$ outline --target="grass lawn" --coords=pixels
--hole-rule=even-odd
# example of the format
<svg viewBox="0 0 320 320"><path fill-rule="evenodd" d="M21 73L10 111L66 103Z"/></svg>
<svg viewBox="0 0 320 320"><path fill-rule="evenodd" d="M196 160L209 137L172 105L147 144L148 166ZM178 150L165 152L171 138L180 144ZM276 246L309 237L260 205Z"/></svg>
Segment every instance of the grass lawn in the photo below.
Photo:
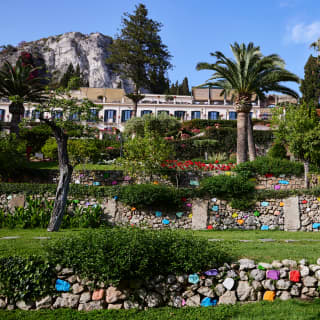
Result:
<svg viewBox="0 0 320 320"><path fill-rule="evenodd" d="M245 257L254 259L257 262L272 262L272 260L292 259L297 260L305 258L311 263L315 263L320 256L320 242L316 241L306 241L309 240L320 240L320 233L272 231L232 231L181 231L180 232L192 233L193 235L203 237L207 239L223 239L223 243L236 258ZM0 239L0 256L7 256L15 254L23 255L34 254L44 254L43 244L53 239L65 236L69 236L89 229L65 229L55 233L50 233L43 229L0 229L0 238L10 236L21 236L17 239ZM258 239L265 239L270 238L276 240L273 242L262 242ZM238 239L253 240L252 242L239 242ZM32 239L35 237L50 237L50 239ZM302 241L285 243L289 239Z"/></svg>
<svg viewBox="0 0 320 320"><path fill-rule="evenodd" d="M227 319L238 320L299 320L315 320L320 318L320 303L319 299L312 302L304 302L296 300L281 302L283 301L251 303L243 305L228 306L224 305L206 308L186 308L180 309L166 308L150 309L145 311L129 310L112 310L94 311L86 313L73 310L62 309L53 311L49 310L33 311L0 311L0 319L13 320L33 320L37 319L46 320L52 320L56 319L63 320L71 319L75 320L79 319L84 320L169 320L223 320Z"/></svg>
<svg viewBox="0 0 320 320"><path fill-rule="evenodd" d="M98 164L80 164L75 166L74 170L122 170L122 168L116 165L112 164L108 165ZM58 170L58 163L56 162L29 162L27 167L34 169L41 169Z"/></svg>

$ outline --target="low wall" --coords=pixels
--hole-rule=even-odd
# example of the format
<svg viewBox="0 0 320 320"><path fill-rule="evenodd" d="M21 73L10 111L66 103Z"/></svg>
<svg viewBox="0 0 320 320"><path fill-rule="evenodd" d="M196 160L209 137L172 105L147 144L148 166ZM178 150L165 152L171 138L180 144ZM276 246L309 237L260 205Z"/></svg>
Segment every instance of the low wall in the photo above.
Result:
<svg viewBox="0 0 320 320"><path fill-rule="evenodd" d="M119 201L114 199L101 199L87 198L79 200L77 206L84 207L100 205L104 213L105 218L111 225L128 226L134 226L158 229L174 228L193 229L208 229L221 230L232 229L255 230L317 231L320 226L320 197L306 196L293 197L284 199L268 199L256 203L252 209L243 211L231 208L226 201L213 198L209 200L205 199L182 199L181 208L178 212L168 212L161 207L150 210L139 210L135 208L126 206ZM0 208L6 212L13 212L15 207L26 207L25 195L0 195ZM71 214L74 209L74 204L71 204L68 209ZM54 197L47 197L46 200L54 200Z"/></svg>
<svg viewBox="0 0 320 320"><path fill-rule="evenodd" d="M24 310L69 308L86 311L105 309L114 309L151 308L163 306L172 306L177 308L186 307L213 306L217 304L234 304L238 302L252 302L264 300L273 301L274 299L287 300L294 298L309 300L320 297L318 289L320 278L320 259L314 264L308 265L304 259L298 262L291 260L274 261L270 264L261 262L257 264L253 261L248 259L242 259L235 263L206 271L201 273L164 276L160 275L148 281L142 279L134 281L120 283L119 287L97 283L82 278L69 268L56 267L58 277L52 281L56 283L56 294L44 297L34 302L19 301L15 304L11 303L4 297L0 297L0 308L11 310L18 308Z"/></svg>

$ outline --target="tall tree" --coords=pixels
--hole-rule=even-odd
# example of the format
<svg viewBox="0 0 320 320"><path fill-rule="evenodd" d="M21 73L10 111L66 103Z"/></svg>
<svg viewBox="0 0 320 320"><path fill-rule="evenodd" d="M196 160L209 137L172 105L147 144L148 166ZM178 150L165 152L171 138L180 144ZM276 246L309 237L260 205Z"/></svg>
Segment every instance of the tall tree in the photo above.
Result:
<svg viewBox="0 0 320 320"><path fill-rule="evenodd" d="M25 60L26 56L22 57L20 56L17 61L15 67L6 60L0 72L0 97L4 97L10 100L9 111L12 115L10 130L11 133L19 134L19 124L24 114L24 102L32 102L37 103L44 100L44 93L45 91L43 79L38 76L38 68L34 67Z"/></svg>
<svg viewBox="0 0 320 320"><path fill-rule="evenodd" d="M265 98L265 93L272 91L283 93L298 98L298 94L293 90L283 85L282 82L291 81L299 83L299 77L284 68L285 63L278 55L274 54L263 56L260 50L260 47L256 46L252 43L247 44L239 44L236 42L230 46L235 59L227 58L222 52L218 51L210 54L217 60L214 64L203 62L197 64L197 70L213 70L214 72L212 77L199 87L216 87L222 89L221 95L232 93L235 99L234 105L238 114L237 127L237 163L241 163L247 161L248 144L248 123L249 114L252 108L252 99L255 94L261 99ZM249 139L251 144L250 151L255 150L253 139ZM254 154L251 154L250 159L254 159Z"/></svg>
<svg viewBox="0 0 320 320"><path fill-rule="evenodd" d="M302 99L306 104L307 106L312 107L319 107L320 91L320 65L317 58L310 55L310 56L304 68L304 78L301 83L300 89L302 93Z"/></svg>
<svg viewBox="0 0 320 320"><path fill-rule="evenodd" d="M180 85L181 94L184 95L190 95L190 93L188 79L189 78L185 77L182 82L181 87Z"/></svg>
<svg viewBox="0 0 320 320"><path fill-rule="evenodd" d="M122 19L122 28L120 33L109 48L110 55L106 62L112 65L113 69L119 73L123 79L129 79L133 82L134 86L133 92L127 95L133 102L133 117L136 117L138 103L144 96L140 94L140 89L151 89L150 75L153 73L160 74L171 67L170 60L171 56L168 51L167 46L163 44L159 33L163 24L148 18L148 11L145 5L139 4L135 9L134 14L125 13Z"/></svg>

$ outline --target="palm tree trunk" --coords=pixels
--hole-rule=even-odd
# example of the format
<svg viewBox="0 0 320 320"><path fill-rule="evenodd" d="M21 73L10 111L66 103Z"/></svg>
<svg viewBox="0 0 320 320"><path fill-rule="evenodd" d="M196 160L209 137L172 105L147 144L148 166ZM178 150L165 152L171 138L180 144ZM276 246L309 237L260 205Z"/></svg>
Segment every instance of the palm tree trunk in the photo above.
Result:
<svg viewBox="0 0 320 320"><path fill-rule="evenodd" d="M247 117L248 113L246 112L239 112L238 110L237 123L237 164L243 163L243 162L247 161L248 143L247 131L248 127L248 122Z"/></svg>
<svg viewBox="0 0 320 320"><path fill-rule="evenodd" d="M256 150L254 141L253 130L252 120L250 116L250 113L247 114L248 120L248 145L249 157L250 161L254 161L256 158Z"/></svg>
<svg viewBox="0 0 320 320"><path fill-rule="evenodd" d="M10 133L15 133L18 137L19 133L19 124L24 113L24 108L23 103L13 102L12 102L9 107L9 111L12 115L12 116L10 124Z"/></svg>
<svg viewBox="0 0 320 320"><path fill-rule="evenodd" d="M55 137L57 142L58 149L59 169L60 173L58 186L56 192L55 201L53 210L47 230L51 232L59 230L63 217L65 210L71 177L73 170L73 168L69 162L67 149L67 145L68 137L61 128L54 126L53 128Z"/></svg>

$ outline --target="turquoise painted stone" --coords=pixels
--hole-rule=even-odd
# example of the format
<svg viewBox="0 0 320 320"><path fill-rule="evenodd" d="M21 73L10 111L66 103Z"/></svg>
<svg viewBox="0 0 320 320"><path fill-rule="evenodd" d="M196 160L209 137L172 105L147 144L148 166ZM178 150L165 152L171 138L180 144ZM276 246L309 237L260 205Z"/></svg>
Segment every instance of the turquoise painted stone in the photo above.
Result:
<svg viewBox="0 0 320 320"><path fill-rule="evenodd" d="M198 275L196 274L192 274L190 275L189 275L188 279L189 283L196 284L200 281L200 279Z"/></svg>
<svg viewBox="0 0 320 320"><path fill-rule="evenodd" d="M55 287L57 291L64 292L68 292L70 289L70 283L69 283L66 281L59 279L57 279L56 282Z"/></svg>
<svg viewBox="0 0 320 320"><path fill-rule="evenodd" d="M216 306L217 302L217 300L209 297L205 297L201 302L201 306L203 307Z"/></svg>
<svg viewBox="0 0 320 320"><path fill-rule="evenodd" d="M219 206L216 205L212 207L212 211L218 211L219 210Z"/></svg>
<svg viewBox="0 0 320 320"><path fill-rule="evenodd" d="M100 186L100 182L93 182L93 185L96 186Z"/></svg>
<svg viewBox="0 0 320 320"><path fill-rule="evenodd" d="M180 212L176 213L176 215L179 219L180 218L182 217L184 213L183 212Z"/></svg>
<svg viewBox="0 0 320 320"><path fill-rule="evenodd" d="M166 225L170 224L170 221L167 219L163 219L162 222L162 224Z"/></svg>
<svg viewBox="0 0 320 320"><path fill-rule="evenodd" d="M269 226L265 225L262 225L261 228L261 230L269 230Z"/></svg>
<svg viewBox="0 0 320 320"><path fill-rule="evenodd" d="M270 203L265 201L261 203L261 206L265 206L265 207L269 205L269 204Z"/></svg>
<svg viewBox="0 0 320 320"><path fill-rule="evenodd" d="M190 185L193 186L199 186L199 182L196 180L190 180Z"/></svg>
<svg viewBox="0 0 320 320"><path fill-rule="evenodd" d="M320 223L313 223L312 228L314 229L318 229L320 227Z"/></svg>
<svg viewBox="0 0 320 320"><path fill-rule="evenodd" d="M162 212L160 211L156 211L155 213L156 217L161 217L162 216Z"/></svg>
<svg viewBox="0 0 320 320"><path fill-rule="evenodd" d="M289 181L287 180L279 180L278 182L279 184L288 185L289 183Z"/></svg>

